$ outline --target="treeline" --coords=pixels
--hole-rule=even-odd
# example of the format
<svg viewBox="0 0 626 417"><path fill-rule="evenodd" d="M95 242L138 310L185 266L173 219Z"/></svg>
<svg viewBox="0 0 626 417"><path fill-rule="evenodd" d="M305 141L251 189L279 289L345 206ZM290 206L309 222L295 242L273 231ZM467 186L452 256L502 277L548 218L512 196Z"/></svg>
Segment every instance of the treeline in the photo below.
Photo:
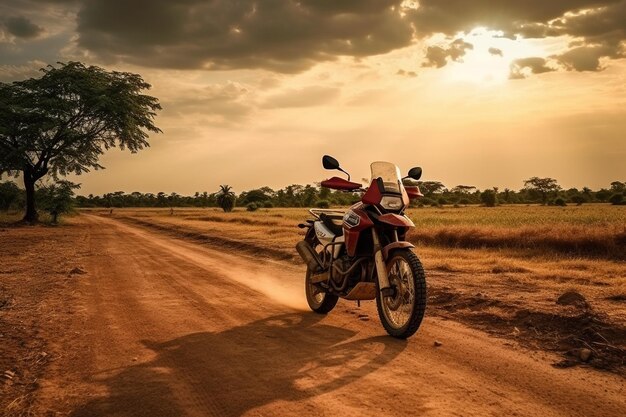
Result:
<svg viewBox="0 0 626 417"><path fill-rule="evenodd" d="M319 207L342 206L353 204L361 198L356 194L335 191L315 185L290 185L280 190L264 187L235 194L229 186L221 186L217 192L197 192L193 195L187 196L174 193L147 193L135 192L127 193L120 191L100 195L74 196L74 205L78 207L101 207L106 208L141 207L224 207L224 200L228 200L230 207L245 207L251 210L276 207ZM626 182L614 181L606 188L594 191L587 187L562 189L554 179L533 177L525 181L523 189L517 190L493 188L482 190L470 185L458 185L449 189L442 182L432 181L418 182L424 198L414 201L413 205L422 206L462 205L480 204L490 206L501 204L535 204L554 205L581 204L598 202L602 203L625 204ZM24 203L24 191L11 182L0 183L0 210L23 208ZM228 198L223 198L226 193Z"/></svg>

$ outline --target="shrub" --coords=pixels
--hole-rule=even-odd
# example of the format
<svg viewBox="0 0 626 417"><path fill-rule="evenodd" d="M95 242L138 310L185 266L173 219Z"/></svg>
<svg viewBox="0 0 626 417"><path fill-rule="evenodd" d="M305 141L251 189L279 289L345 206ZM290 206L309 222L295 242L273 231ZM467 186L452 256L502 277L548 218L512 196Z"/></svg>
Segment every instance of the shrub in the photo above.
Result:
<svg viewBox="0 0 626 417"><path fill-rule="evenodd" d="M253 203L248 203L246 206L246 210L251 212L256 211L259 207L256 203L252 202Z"/></svg>
<svg viewBox="0 0 626 417"><path fill-rule="evenodd" d="M485 206L490 207L495 207L497 203L497 196L494 190L484 190L480 195L481 200Z"/></svg>
<svg viewBox="0 0 626 417"><path fill-rule="evenodd" d="M565 200L563 198L559 197L554 200L554 205L563 207L567 205Z"/></svg>
<svg viewBox="0 0 626 417"><path fill-rule="evenodd" d="M321 200L316 203L316 207L321 208L329 208L330 206L330 205L329 201L325 200Z"/></svg>
<svg viewBox="0 0 626 417"><path fill-rule="evenodd" d="M465 205L471 204L471 201L470 200L466 198L463 198L459 200L458 204Z"/></svg>
<svg viewBox="0 0 626 417"><path fill-rule="evenodd" d="M616 193L609 198L609 202L614 205L620 205L624 203L624 195L620 193Z"/></svg>
<svg viewBox="0 0 626 417"><path fill-rule="evenodd" d="M448 204L448 202L445 198L441 197L437 200L437 202L439 205L443 205Z"/></svg>
<svg viewBox="0 0 626 417"><path fill-rule="evenodd" d="M580 195L575 195L571 198L571 202L574 203L579 206L586 202L586 198L584 196Z"/></svg>
<svg viewBox="0 0 626 417"><path fill-rule="evenodd" d="M271 201L267 201L263 203L263 207L266 208L273 208L274 206L272 202Z"/></svg>

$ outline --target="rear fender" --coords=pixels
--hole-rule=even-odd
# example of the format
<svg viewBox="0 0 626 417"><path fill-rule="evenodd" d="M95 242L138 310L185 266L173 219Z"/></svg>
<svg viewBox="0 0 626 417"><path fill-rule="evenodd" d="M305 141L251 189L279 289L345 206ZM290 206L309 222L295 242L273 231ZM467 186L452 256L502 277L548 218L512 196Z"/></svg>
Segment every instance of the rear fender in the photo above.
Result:
<svg viewBox="0 0 626 417"><path fill-rule="evenodd" d="M399 241L397 242L393 242L385 246L382 250L383 254L383 258L388 261L390 252L397 249L410 248L414 248L414 245L408 242L404 241Z"/></svg>

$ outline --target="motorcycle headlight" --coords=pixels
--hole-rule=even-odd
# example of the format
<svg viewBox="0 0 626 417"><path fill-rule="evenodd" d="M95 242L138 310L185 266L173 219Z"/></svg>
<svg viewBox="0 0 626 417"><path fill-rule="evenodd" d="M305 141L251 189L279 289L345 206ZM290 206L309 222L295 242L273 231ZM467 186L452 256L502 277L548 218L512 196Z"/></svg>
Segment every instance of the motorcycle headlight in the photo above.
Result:
<svg viewBox="0 0 626 417"><path fill-rule="evenodd" d="M404 204L401 197L397 196L383 196L381 200L380 204L385 210L400 211L404 206Z"/></svg>

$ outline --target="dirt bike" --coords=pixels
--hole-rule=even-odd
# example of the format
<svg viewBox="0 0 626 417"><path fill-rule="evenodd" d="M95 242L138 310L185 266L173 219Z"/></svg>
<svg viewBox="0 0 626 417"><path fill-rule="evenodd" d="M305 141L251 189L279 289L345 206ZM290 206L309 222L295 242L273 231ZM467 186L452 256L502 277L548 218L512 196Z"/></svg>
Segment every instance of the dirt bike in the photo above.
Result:
<svg viewBox="0 0 626 417"><path fill-rule="evenodd" d="M337 160L325 154L322 160L325 169L338 170L346 174L348 179L335 177L322 181L322 187L349 192L362 193L361 200L345 211L329 209L310 209L313 218L297 226L306 230L304 239L295 246L307 266L305 285L307 302L314 312L326 314L334 308L339 298L359 301L376 299L379 317L386 331L392 336L406 339L418 330L424 315L427 296L425 275L421 262L412 250L414 246L406 240L407 232L415 225L404 213L409 201L423 196L416 183L421 176L422 169L418 167L412 168L406 177L402 178L398 166L387 162L375 162L371 164L371 185L365 190L360 183L351 182L349 174L341 168Z"/></svg>

